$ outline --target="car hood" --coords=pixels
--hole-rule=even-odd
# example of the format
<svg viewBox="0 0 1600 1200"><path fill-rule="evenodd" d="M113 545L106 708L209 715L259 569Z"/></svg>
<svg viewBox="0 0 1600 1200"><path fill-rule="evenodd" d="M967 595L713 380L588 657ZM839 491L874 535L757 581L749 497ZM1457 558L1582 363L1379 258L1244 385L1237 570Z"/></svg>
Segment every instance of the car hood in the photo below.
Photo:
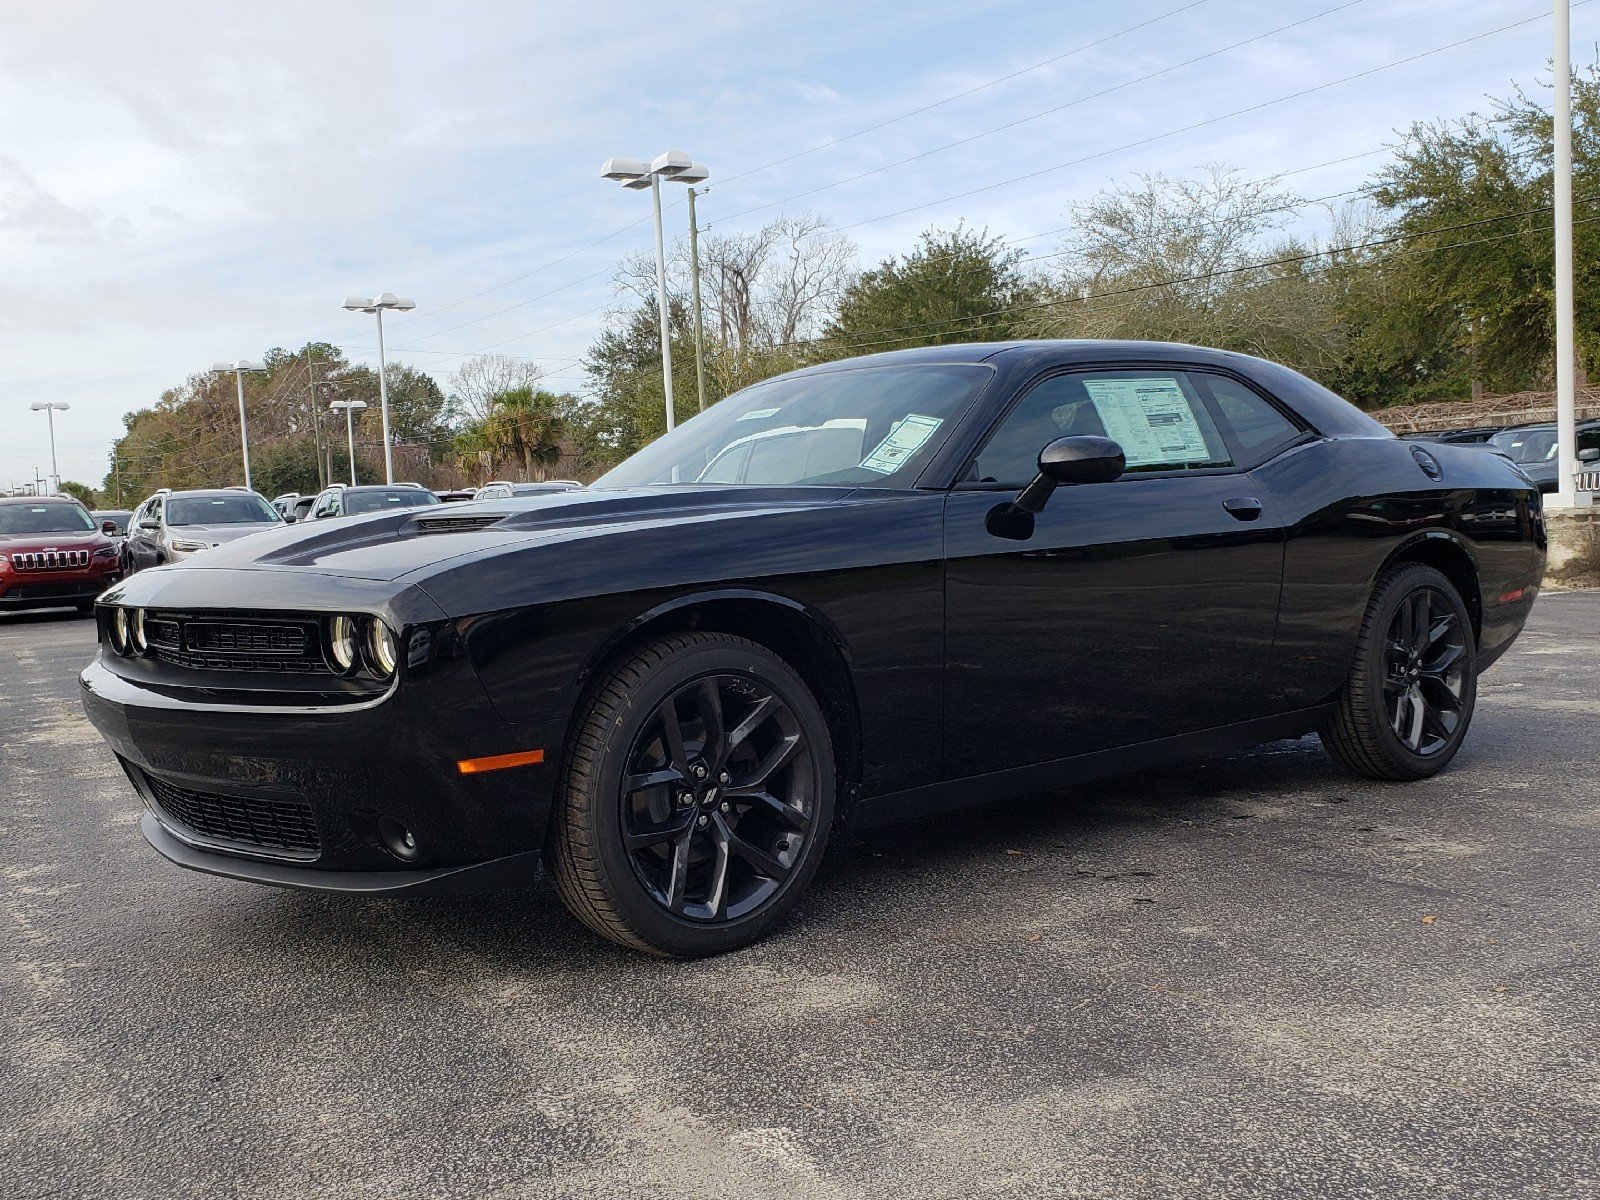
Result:
<svg viewBox="0 0 1600 1200"><path fill-rule="evenodd" d="M204 541L216 546L237 540L248 535L282 528L280 523L257 523L198 524L194 525L169 526L170 536L174 539L189 541Z"/></svg>
<svg viewBox="0 0 1600 1200"><path fill-rule="evenodd" d="M110 543L106 535L95 532L80 531L67 533L0 534L0 551L17 552L46 549L65 550L97 549Z"/></svg>
<svg viewBox="0 0 1600 1200"><path fill-rule="evenodd" d="M861 489L817 487L789 488L684 485L599 491L590 489L492 501L436 506L298 525L220 549L178 565L174 570L238 569L303 570L369 580L393 580L449 562L531 543L595 539L643 528L740 521L769 513L824 507L842 501Z"/></svg>

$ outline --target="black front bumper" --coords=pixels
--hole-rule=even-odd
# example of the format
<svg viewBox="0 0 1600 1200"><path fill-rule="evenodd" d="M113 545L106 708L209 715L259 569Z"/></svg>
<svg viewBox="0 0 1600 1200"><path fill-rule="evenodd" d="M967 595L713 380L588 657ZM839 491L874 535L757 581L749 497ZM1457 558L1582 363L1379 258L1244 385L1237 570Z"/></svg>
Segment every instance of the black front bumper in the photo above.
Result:
<svg viewBox="0 0 1600 1200"><path fill-rule="evenodd" d="M365 704L275 706L228 702L226 694L157 687L120 676L98 658L82 674L84 707L150 810L143 824L147 839L165 856L185 867L273 885L370 894L415 893L525 883L544 842L564 722L513 724L496 714L469 663L458 659ZM462 776L457 760L546 748L544 764ZM383 833L394 822L413 834L417 852L410 862L399 857ZM283 813L295 814L295 840L275 840Z"/></svg>
<svg viewBox="0 0 1600 1200"><path fill-rule="evenodd" d="M150 845L171 862L199 872L266 885L302 890L378 897L482 893L530 885L539 875L541 855L536 850L469 865L424 869L340 871L253 859L205 850L179 838L163 824L153 811L144 813L139 828Z"/></svg>
<svg viewBox="0 0 1600 1200"><path fill-rule="evenodd" d="M75 606L93 601L106 589L121 578L119 573L113 572L105 575L65 580L38 580L9 576L0 596L0 610L32 609Z"/></svg>

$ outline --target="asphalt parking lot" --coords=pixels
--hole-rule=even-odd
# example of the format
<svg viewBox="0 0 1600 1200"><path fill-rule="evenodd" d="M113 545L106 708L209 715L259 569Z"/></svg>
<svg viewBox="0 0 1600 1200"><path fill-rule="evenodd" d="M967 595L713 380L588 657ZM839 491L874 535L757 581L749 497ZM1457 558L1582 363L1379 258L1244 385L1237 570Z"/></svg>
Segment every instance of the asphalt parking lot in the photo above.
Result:
<svg viewBox="0 0 1600 1200"><path fill-rule="evenodd" d="M796 917L770 942L714 961L654 961L599 942L566 916L548 886L491 898L369 901L307 897L190 874L161 861L137 835L138 802L78 708L76 671L92 652L92 622L69 614L0 616L4 1044L0 1048L0 1194L5 1197L1044 1196L1600 1196L1600 592L1545 596L1520 644L1483 682L1475 728L1453 770L1420 785L1375 785L1338 774L1312 739L1073 792L1014 801L840 843Z"/></svg>

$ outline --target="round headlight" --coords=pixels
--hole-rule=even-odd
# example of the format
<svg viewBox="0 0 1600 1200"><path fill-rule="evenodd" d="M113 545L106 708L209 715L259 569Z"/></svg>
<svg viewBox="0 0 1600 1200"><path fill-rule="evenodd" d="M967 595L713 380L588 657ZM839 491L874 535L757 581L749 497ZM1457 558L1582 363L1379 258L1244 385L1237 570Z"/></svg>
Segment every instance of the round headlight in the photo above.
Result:
<svg viewBox="0 0 1600 1200"><path fill-rule="evenodd" d="M369 664L377 675L386 678L393 674L397 665L397 646L395 636L381 619L373 618L368 623L366 640Z"/></svg>
<svg viewBox="0 0 1600 1200"><path fill-rule="evenodd" d="M127 609L117 606L112 612L109 622L109 638L113 649L119 654L127 654L130 646L130 623Z"/></svg>
<svg viewBox="0 0 1600 1200"><path fill-rule="evenodd" d="M356 623L353 618L341 615L332 617L328 625L329 642L329 650L335 669L343 673L348 673L356 667L358 649Z"/></svg>
<svg viewBox="0 0 1600 1200"><path fill-rule="evenodd" d="M133 609L129 625L129 643L133 652L139 654L144 654L148 646L145 625L146 616L144 608Z"/></svg>

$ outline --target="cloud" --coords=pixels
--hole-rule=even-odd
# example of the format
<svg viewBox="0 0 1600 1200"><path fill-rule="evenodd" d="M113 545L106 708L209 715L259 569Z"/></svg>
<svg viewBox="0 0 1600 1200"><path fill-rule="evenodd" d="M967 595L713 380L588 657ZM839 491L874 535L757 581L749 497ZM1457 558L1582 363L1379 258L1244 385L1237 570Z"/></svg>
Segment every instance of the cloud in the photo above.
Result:
<svg viewBox="0 0 1600 1200"><path fill-rule="evenodd" d="M817 104L836 105L844 102L844 97L833 88L821 83L813 83L797 82L792 85L795 92L804 100L810 103Z"/></svg>
<svg viewBox="0 0 1600 1200"><path fill-rule="evenodd" d="M97 244L109 240L125 240L133 235L133 225L123 218L107 219L95 209L70 205L42 187L12 159L0 156L0 236L48 246Z"/></svg>

